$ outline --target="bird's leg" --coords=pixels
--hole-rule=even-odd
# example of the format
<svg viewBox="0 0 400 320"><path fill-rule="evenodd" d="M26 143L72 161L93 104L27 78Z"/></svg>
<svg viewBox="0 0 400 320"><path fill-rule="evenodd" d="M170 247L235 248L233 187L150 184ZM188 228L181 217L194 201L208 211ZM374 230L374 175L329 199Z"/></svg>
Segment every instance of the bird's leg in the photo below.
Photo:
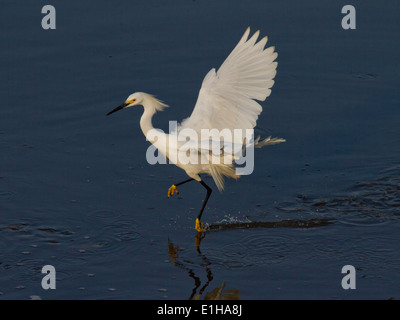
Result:
<svg viewBox="0 0 400 320"><path fill-rule="evenodd" d="M202 179L200 182L205 188L206 188L207 192L206 196L204 200L198 216L196 220L196 222L195 229L199 232L205 232L206 230L202 228L204 224L200 221L201 217L202 214L205 208L207 202L212 192L212 190L207 184L206 185Z"/></svg>
<svg viewBox="0 0 400 320"><path fill-rule="evenodd" d="M191 178L189 179L188 179L179 183L175 184L174 184L169 188L168 193L168 198L174 194L175 193L179 194L178 189L177 191L177 186L184 184L193 180L195 179Z"/></svg>

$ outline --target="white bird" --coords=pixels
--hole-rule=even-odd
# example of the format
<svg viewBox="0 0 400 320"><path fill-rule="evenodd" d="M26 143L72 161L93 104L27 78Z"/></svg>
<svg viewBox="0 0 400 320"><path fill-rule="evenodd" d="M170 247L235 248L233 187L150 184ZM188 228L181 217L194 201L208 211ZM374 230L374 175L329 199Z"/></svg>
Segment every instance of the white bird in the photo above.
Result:
<svg viewBox="0 0 400 320"><path fill-rule="evenodd" d="M190 117L182 121L175 132L168 134L153 128L152 117L157 111L161 111L168 106L150 94L139 92L133 93L119 106L111 111L107 115L122 109L138 105L144 106L144 112L140 120L140 126L145 136L164 156L186 172L190 179L172 185L168 191L168 198L177 192L177 186L195 180L202 184L207 190L206 195L196 221L195 229L199 232L204 232L203 224L200 220L206 204L213 190L199 176L203 173L211 175L220 192L224 187L224 177L239 178L235 171L235 162L238 158L237 154L228 149L225 142L219 145L220 155L215 156L210 150L199 146L201 138L193 139L198 147L190 147L190 151L197 151L189 155L189 162L180 160L182 153L187 154L187 148L182 151L182 146L187 142L177 139L178 135L189 129L201 136L202 129L216 129L220 132L227 129L231 131L253 129L263 108L255 100L264 101L271 93L277 66L275 47L271 47L264 49L267 42L267 36L257 42L259 31L255 32L249 39L250 28L248 28L236 46L217 71L213 68L208 72L203 81L195 107ZM253 146L260 147L285 142L282 138L268 138L263 140L254 139ZM242 135L241 145L245 146L249 141ZM215 137L209 140L215 143ZM217 162L214 158L218 158L222 161ZM194 161L193 157L200 161Z"/></svg>

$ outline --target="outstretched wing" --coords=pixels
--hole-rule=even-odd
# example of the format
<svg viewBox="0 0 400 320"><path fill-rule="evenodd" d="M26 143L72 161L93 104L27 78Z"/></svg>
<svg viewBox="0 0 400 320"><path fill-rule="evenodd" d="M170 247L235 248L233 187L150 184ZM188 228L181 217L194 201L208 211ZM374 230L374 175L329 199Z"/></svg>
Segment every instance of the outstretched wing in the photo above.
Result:
<svg viewBox="0 0 400 320"><path fill-rule="evenodd" d="M255 125L262 108L255 100L263 101L270 95L276 73L277 63L273 61L278 57L274 47L264 48L267 42L267 36L257 42L259 31L255 32L249 40L250 28L248 28L239 42L216 73L214 68L209 71L203 81L195 107L190 117L182 122L180 129L189 128L196 130L200 135L201 129L216 129L220 130L227 129L253 129Z"/></svg>

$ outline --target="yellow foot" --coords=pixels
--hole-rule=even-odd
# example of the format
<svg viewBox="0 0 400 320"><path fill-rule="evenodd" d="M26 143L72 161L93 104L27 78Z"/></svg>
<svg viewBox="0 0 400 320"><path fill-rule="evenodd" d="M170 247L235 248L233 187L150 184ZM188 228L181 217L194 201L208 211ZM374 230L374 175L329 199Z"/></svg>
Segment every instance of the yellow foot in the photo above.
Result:
<svg viewBox="0 0 400 320"><path fill-rule="evenodd" d="M174 194L175 193L179 194L179 193L176 186L174 185L173 185L169 188L168 193L168 198Z"/></svg>
<svg viewBox="0 0 400 320"><path fill-rule="evenodd" d="M204 225L197 217L196 222L195 229L199 232L206 232L205 228L204 230L203 227Z"/></svg>

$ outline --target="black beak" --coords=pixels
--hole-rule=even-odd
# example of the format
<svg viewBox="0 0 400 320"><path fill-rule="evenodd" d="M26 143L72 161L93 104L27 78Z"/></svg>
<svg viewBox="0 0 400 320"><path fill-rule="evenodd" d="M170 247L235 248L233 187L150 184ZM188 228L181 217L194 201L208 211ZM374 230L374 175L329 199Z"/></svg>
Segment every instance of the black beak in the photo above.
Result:
<svg viewBox="0 0 400 320"><path fill-rule="evenodd" d="M124 108L128 105L124 102L124 103L119 106L108 113L105 115L108 116L111 114Z"/></svg>

